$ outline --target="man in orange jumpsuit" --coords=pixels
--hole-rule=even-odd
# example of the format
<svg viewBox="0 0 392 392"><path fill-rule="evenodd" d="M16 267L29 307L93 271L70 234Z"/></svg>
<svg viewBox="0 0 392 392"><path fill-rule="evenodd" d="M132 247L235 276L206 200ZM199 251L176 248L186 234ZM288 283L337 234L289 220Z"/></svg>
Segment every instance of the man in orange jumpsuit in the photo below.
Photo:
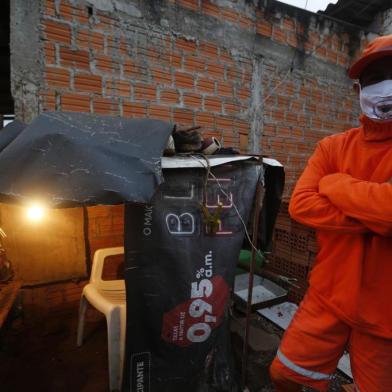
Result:
<svg viewBox="0 0 392 392"><path fill-rule="evenodd" d="M309 279L310 286L307 293L283 338L276 357L271 367L271 375L277 391L300 391L303 384L325 392L342 354L348 347L355 386L359 392L392 392L392 49L392 35L376 38L367 46L361 57L350 69L349 76L353 79L359 79L356 89L359 95L362 112L360 127L327 137L320 142L308 163L294 190L289 209L292 218L315 229L320 250Z"/></svg>

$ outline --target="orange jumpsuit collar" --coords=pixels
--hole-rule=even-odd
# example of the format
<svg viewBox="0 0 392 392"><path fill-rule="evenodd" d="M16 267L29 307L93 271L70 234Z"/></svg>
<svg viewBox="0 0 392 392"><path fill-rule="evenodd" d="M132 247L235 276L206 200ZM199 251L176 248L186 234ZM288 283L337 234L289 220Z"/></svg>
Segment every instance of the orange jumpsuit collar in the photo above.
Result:
<svg viewBox="0 0 392 392"><path fill-rule="evenodd" d="M368 142L375 142L391 140L392 142L392 121L384 122L380 122L374 121L362 114L360 117L361 127L364 136L364 140Z"/></svg>

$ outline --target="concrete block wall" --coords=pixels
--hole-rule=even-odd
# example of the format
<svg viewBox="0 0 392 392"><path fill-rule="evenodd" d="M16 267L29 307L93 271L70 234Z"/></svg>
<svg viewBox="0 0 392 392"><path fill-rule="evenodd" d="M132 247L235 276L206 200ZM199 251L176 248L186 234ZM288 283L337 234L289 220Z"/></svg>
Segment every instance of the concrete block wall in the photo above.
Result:
<svg viewBox="0 0 392 392"><path fill-rule="evenodd" d="M37 59L34 64L34 87L28 91L31 104L27 106L25 90L13 87L17 117L29 122L39 111L52 110L76 111L130 117L152 117L187 125L202 125L204 134L217 136L226 147L232 146L244 152L260 153L278 159L285 165L287 178L285 198L289 197L295 182L318 140L332 133L342 131L357 123L358 105L347 76L347 68L369 37L352 27L272 0L256 2L244 0L52 0L26 1L16 0L20 7L40 3L33 28L31 14L23 33L14 28L14 34L33 34ZM89 209L91 251L99 247L119 245L122 241L122 208L97 207ZM14 56L11 62L18 74L18 81L24 76L15 63L18 58ZM27 16L16 14L14 24L21 23Z"/></svg>

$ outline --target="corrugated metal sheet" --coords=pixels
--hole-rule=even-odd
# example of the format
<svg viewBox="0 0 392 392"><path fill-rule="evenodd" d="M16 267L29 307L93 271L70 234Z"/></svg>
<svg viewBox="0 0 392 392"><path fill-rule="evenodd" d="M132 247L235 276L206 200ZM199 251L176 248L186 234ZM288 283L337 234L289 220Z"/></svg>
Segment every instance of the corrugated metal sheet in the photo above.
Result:
<svg viewBox="0 0 392 392"><path fill-rule="evenodd" d="M377 14L386 10L392 8L392 0L340 0L335 4L329 4L327 8L321 13L331 17L362 27L366 27L373 22Z"/></svg>

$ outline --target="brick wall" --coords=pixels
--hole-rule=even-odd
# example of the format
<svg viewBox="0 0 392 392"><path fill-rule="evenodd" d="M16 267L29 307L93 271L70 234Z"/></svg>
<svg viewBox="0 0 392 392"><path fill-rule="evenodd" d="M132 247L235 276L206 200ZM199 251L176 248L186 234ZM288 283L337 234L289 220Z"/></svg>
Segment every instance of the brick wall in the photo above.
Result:
<svg viewBox="0 0 392 392"><path fill-rule="evenodd" d="M67 314L76 317L83 288L88 283L88 279L83 278L79 280L67 281L35 286L24 287L21 291L21 300L23 305L24 315L24 320L33 323L39 321L49 316L53 318L60 318ZM124 279L124 262L123 255L109 256L105 260L102 276L102 280ZM109 246L113 246L112 241ZM103 247L108 246L103 244Z"/></svg>
<svg viewBox="0 0 392 392"><path fill-rule="evenodd" d="M74 2L46 0L41 22L44 51L44 77L41 91L41 110L56 110L79 111L133 117L152 117L189 125L202 125L205 133L219 137L225 145L248 150L250 139L255 140L251 109L254 104L254 60L262 57L262 75L258 109L262 111L262 124L258 125L259 136L252 150L279 159L287 168L287 196L317 141L328 134L346 129L356 122L357 105L345 73L359 44L359 40L352 31L344 31L344 26L306 14L295 14L290 7L260 8L247 6L245 2L234 2L231 8L217 5L224 2L195 1L167 1L160 11L160 24L151 20L151 11L134 2L135 6L127 13L103 11L83 1ZM178 26L170 26L171 18L179 17L188 16L190 24L205 20L219 32L243 35L244 48L239 37L232 43L208 36L202 27L195 27L193 33L177 31ZM162 27L162 20L166 20L167 26Z"/></svg>
<svg viewBox="0 0 392 392"><path fill-rule="evenodd" d="M123 228L123 219L124 209L122 205L116 206L102 206L88 207L88 224L89 242L92 261L94 253L97 249L118 246L123 246L124 241Z"/></svg>
<svg viewBox="0 0 392 392"><path fill-rule="evenodd" d="M93 9L93 16L89 16L89 7L81 1L79 7L63 0L57 8L54 1L48 0L46 4L45 13L42 20L45 62L44 88L41 92L43 110L57 110L78 111L132 117L152 117L184 124L201 124L207 132L225 140L225 144L239 146L239 133L247 134L248 124L244 117L250 93L251 63L250 58L240 58L235 61L229 53L215 42L201 41L196 37L175 36L173 32L158 30L153 26L123 26L124 21L116 14L109 14ZM205 12L212 12L208 7Z"/></svg>
<svg viewBox="0 0 392 392"><path fill-rule="evenodd" d="M273 1L260 2L259 7L248 1L198 0L128 1L40 0L39 28L41 77L37 79L38 111L63 110L131 117L151 117L188 125L202 125L204 134L217 136L226 147L232 146L244 152L262 153L279 160L285 165L287 178L285 198L289 197L294 184L318 140L329 134L347 129L357 122L358 106L346 74L348 67L368 37L362 32L314 14ZM97 207L89 209L91 249L122 243L122 207L109 208ZM18 118L24 118L23 105L16 104ZM23 97L13 94L16 102Z"/></svg>
<svg viewBox="0 0 392 392"><path fill-rule="evenodd" d="M65 314L72 315L74 318L77 313L82 291L84 286L87 282L86 280L82 280L79 282L68 282L32 287L26 287L22 289L21 296L24 313L24 321L26 321L28 326L31 323L41 322L48 316L54 319L64 317Z"/></svg>
<svg viewBox="0 0 392 392"><path fill-rule="evenodd" d="M283 275L296 280L292 286L288 284L289 294L289 300L299 303L308 288L308 277L313 265L318 249L314 230L298 223L291 219L288 212L288 202L283 202L276 223L273 241L273 248L271 253L268 257L268 262L266 269Z"/></svg>

